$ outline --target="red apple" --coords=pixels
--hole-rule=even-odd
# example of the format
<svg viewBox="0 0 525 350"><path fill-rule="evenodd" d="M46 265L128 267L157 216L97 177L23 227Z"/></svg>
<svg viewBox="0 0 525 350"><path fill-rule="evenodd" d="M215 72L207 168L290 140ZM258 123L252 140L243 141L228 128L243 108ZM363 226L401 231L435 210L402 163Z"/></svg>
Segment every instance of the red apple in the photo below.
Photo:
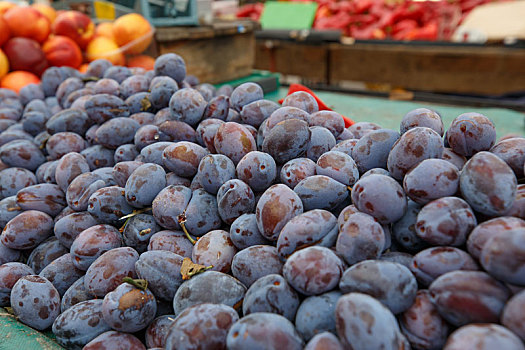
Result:
<svg viewBox="0 0 525 350"><path fill-rule="evenodd" d="M23 37L35 40L40 43L44 42L50 34L50 21L42 13L31 7L13 7L6 12L3 17L9 27L12 37Z"/></svg>
<svg viewBox="0 0 525 350"><path fill-rule="evenodd" d="M95 32L95 26L91 19L86 15L77 11L67 11L58 15L52 26L52 32L56 35L60 35L68 37L78 44L80 48L84 50L87 46L89 42L93 37Z"/></svg>
<svg viewBox="0 0 525 350"><path fill-rule="evenodd" d="M50 66L69 66L77 69L82 63L82 54L80 49L74 41L68 37L62 36L52 36L43 44L42 49Z"/></svg>
<svg viewBox="0 0 525 350"><path fill-rule="evenodd" d="M47 61L44 53L37 42L31 39L18 37L16 38L11 38L3 47L5 53L8 58L10 64L11 70L15 71L20 70L31 72L38 76L40 76L44 70L48 67Z"/></svg>

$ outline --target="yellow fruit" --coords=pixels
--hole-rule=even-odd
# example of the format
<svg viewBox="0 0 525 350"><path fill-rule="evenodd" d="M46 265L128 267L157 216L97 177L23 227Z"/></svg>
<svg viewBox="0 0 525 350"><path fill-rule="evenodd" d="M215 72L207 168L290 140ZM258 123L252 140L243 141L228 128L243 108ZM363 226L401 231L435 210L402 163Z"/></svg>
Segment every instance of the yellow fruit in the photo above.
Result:
<svg viewBox="0 0 525 350"><path fill-rule="evenodd" d="M57 16L56 10L52 7L48 5L40 3L35 3L37 4L32 4L31 6L43 14L49 20L50 24L52 24L56 18Z"/></svg>
<svg viewBox="0 0 525 350"><path fill-rule="evenodd" d="M145 51L150 44L153 36L153 29L149 22L141 15L132 13L117 18L113 24L113 33L116 43L121 47L125 46L125 53L130 54L139 54Z"/></svg>
<svg viewBox="0 0 525 350"><path fill-rule="evenodd" d="M115 65L125 65L125 58L123 54L120 50L117 44L112 40L106 37L100 36L94 38L88 45L86 51L86 56L89 62L93 61L97 59L106 59Z"/></svg>
<svg viewBox="0 0 525 350"><path fill-rule="evenodd" d="M0 50L0 79L2 78L8 73L9 69L9 63L7 57L1 49Z"/></svg>
<svg viewBox="0 0 525 350"><path fill-rule="evenodd" d="M102 22L97 25L95 31L95 35L98 36L102 36L115 40L115 38L113 34L113 23L111 22Z"/></svg>

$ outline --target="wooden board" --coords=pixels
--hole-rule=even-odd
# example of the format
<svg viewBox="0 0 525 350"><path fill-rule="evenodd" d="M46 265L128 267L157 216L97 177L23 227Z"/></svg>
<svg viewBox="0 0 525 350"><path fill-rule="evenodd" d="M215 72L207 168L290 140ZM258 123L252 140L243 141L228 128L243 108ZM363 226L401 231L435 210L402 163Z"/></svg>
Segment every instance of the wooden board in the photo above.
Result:
<svg viewBox="0 0 525 350"><path fill-rule="evenodd" d="M322 83L326 82L328 77L328 46L324 45L315 45L299 44L277 40L258 40L256 44L255 65L255 69L267 70L282 73L288 75L296 75L313 82Z"/></svg>
<svg viewBox="0 0 525 350"><path fill-rule="evenodd" d="M252 21L235 21L225 22L219 21L210 26L157 28L155 36L156 41L154 51L156 56L166 53L174 52L183 57L186 63L187 74L194 75L202 82L215 84L250 75L253 69L255 57L255 40L253 32L255 25Z"/></svg>
<svg viewBox="0 0 525 350"><path fill-rule="evenodd" d="M201 39L212 38L220 36L224 36L248 33L253 32L258 26L255 22L248 20L225 21L217 20L210 26L186 27L162 27L156 28L156 32L155 37L158 43L170 42L170 41L190 39Z"/></svg>
<svg viewBox="0 0 525 350"><path fill-rule="evenodd" d="M159 45L159 54L174 52L183 57L186 63L187 70L187 74L195 75L201 82L205 82L213 84L231 80L250 75L253 69L255 40L252 34L242 34L240 35L216 37L211 39L187 40L183 40L170 42Z"/></svg>
<svg viewBox="0 0 525 350"><path fill-rule="evenodd" d="M525 49L516 49L500 47L476 47L456 46L412 45L395 44L391 45L357 43L352 45L330 44L329 80L331 84L347 80L389 84L407 89L437 92L496 95L525 90Z"/></svg>

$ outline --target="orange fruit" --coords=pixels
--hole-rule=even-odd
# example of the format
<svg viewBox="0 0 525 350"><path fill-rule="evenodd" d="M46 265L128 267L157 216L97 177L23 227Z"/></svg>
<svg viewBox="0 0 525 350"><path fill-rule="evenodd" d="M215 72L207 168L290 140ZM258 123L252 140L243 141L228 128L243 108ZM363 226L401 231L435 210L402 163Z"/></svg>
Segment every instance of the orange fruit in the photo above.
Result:
<svg viewBox="0 0 525 350"><path fill-rule="evenodd" d="M48 5L41 3L35 3L37 4L32 4L31 7L32 7L43 14L49 21L51 25L53 23L57 16L57 14L56 10L52 7Z"/></svg>
<svg viewBox="0 0 525 350"><path fill-rule="evenodd" d="M123 54L116 43L112 40L108 38L100 36L102 37L95 37L88 45L86 51L86 56L89 62L98 59L106 59L115 65L125 65L125 58Z"/></svg>
<svg viewBox="0 0 525 350"><path fill-rule="evenodd" d="M27 85L32 83L36 84L40 83L40 79L32 73L24 71L15 71L9 73L3 77L0 81L0 88L7 88L13 90L19 94L20 89Z"/></svg>
<svg viewBox="0 0 525 350"><path fill-rule="evenodd" d="M0 47L6 42L8 41L11 35L10 34L10 30L6 21L0 16Z"/></svg>
<svg viewBox="0 0 525 350"><path fill-rule="evenodd" d="M142 68L146 70L153 70L154 68L155 60L153 57L145 55L139 55L137 56L133 56L128 59L127 64L128 67L138 67Z"/></svg>
<svg viewBox="0 0 525 350"><path fill-rule="evenodd" d="M116 19L113 25L113 33L115 40L119 47L124 47L125 53L130 54L139 54L145 51L150 44L153 36L153 29L150 23L142 16L138 14L133 13L127 14Z"/></svg>
<svg viewBox="0 0 525 350"><path fill-rule="evenodd" d="M23 37L35 40L40 43L44 42L50 34L51 28L49 20L42 13L31 7L15 7L10 9L4 14L3 18L6 22L10 30L12 37Z"/></svg>
<svg viewBox="0 0 525 350"><path fill-rule="evenodd" d="M12 8L17 6L16 4L11 2L5 1L0 1L0 17L8 10Z"/></svg>
<svg viewBox="0 0 525 350"><path fill-rule="evenodd" d="M86 73L89 66L89 64L87 63L85 63L81 65L78 69L80 73Z"/></svg>
<svg viewBox="0 0 525 350"><path fill-rule="evenodd" d="M113 34L113 23L111 22L102 22L97 25L95 31L95 35L98 36L102 36L115 40L115 38Z"/></svg>

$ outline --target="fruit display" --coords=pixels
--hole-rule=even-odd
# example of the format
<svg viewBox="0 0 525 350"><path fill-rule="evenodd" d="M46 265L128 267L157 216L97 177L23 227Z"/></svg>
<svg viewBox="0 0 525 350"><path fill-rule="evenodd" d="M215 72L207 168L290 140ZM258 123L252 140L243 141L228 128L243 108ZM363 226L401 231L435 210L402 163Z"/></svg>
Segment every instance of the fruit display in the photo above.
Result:
<svg viewBox="0 0 525 350"><path fill-rule="evenodd" d="M408 41L417 40L431 41L442 40L450 40L454 31L471 11L477 6L493 2L510 0L436 0L428 1L404 0L314 0L318 5L312 29L323 30L340 30L346 36L364 40L377 39L388 39ZM237 18L247 18L258 21L264 10L264 3L257 2L242 6L237 12ZM289 0L301 2L306 0Z"/></svg>
<svg viewBox="0 0 525 350"><path fill-rule="evenodd" d="M132 13L121 16L114 21L95 24L89 16L78 11L56 11L53 7L43 4L34 4L30 6L20 6L0 0L0 87L18 91L28 84L39 83L43 72L49 67L69 67L83 71L88 68L88 63L98 59L105 59L117 65L153 70L154 58L143 54L152 41L154 29L146 19L139 14Z"/></svg>
<svg viewBox="0 0 525 350"><path fill-rule="evenodd" d="M423 107L406 113L396 131L363 121L345 128L345 119L335 111L321 111L315 98L302 90L289 94L280 105L265 98L261 87L253 82L219 89L186 75L185 61L174 52L158 57L152 70L133 70L100 58L88 64L85 74L66 66L44 69L41 81L20 88L18 92L0 88L0 303L21 322L38 330L51 330L59 344L68 349L410 349L525 349L524 313L525 287L525 210L523 206L524 138L514 137L497 140L494 122L479 112L457 116L447 129L438 113Z"/></svg>

